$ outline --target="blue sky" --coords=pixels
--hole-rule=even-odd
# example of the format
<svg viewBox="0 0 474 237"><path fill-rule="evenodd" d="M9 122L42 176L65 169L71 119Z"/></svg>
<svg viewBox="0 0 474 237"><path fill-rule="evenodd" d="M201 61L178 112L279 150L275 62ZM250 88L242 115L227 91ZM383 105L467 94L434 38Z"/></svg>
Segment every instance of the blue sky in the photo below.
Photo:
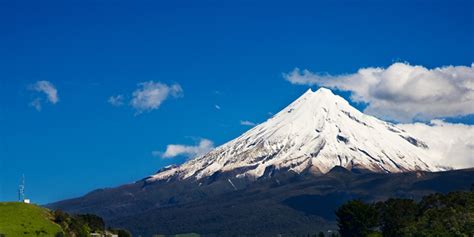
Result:
<svg viewBox="0 0 474 237"><path fill-rule="evenodd" d="M405 62L430 69L449 65L470 67L474 60L473 1L366 1L349 1L334 3L327 1L181 1L56 1L4 2L0 3L0 81L1 116L0 121L0 201L15 200L17 186L22 173L26 175L27 193L35 202L44 203L77 196L97 188L114 186L135 181L153 173L164 165L182 162L186 157L166 159L151 155L153 151L165 151L167 144L194 144L204 137L219 145L237 136L250 127L239 124L244 121L262 122L298 97L310 86L316 90L320 84L293 85L285 76L296 68L307 69L316 74L332 75L353 74L360 68L375 67L386 68L396 62ZM169 85L178 84L182 90L179 97L170 96L156 109L139 114L128 104L141 83L150 81ZM37 81L50 81L57 90L59 101L54 104L44 98L44 93L32 89ZM465 113L460 116L448 116L450 121L474 124L474 116ZM124 105L116 107L108 103L109 96L124 95ZM36 98L42 98L41 112L29 104ZM349 100L351 92L335 91ZM352 102L357 108L364 109L366 104Z"/></svg>

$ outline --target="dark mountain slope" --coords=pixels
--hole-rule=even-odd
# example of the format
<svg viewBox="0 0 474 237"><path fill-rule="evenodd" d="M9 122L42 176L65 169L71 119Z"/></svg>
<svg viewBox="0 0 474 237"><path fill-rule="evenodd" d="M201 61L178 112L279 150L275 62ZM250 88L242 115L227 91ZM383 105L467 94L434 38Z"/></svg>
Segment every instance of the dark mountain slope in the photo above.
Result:
<svg viewBox="0 0 474 237"><path fill-rule="evenodd" d="M256 181L243 179L216 179L212 177L200 181L178 180L166 182L162 181L149 183L143 180L136 183L110 189L97 190L77 199L67 200L49 205L49 207L80 213L94 213L104 217L109 224L126 228L137 234L148 236L158 233L164 234L194 232L210 235L264 235L273 236L279 233L294 235L313 234L322 230L335 229L334 210L341 204L350 199L357 198L367 201L383 200L392 197L401 197L418 199L429 193L462 190L468 190L474 182L474 169L439 172L377 173L359 171L355 173L336 166L329 173L316 176L308 172L304 173L283 172L272 176L265 176Z"/></svg>

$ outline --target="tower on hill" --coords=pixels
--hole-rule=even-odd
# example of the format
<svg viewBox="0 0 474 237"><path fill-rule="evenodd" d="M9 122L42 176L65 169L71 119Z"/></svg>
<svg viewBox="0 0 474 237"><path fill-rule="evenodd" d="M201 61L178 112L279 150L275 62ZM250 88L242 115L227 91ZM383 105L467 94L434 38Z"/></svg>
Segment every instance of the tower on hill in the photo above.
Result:
<svg viewBox="0 0 474 237"><path fill-rule="evenodd" d="M25 198L25 178L23 174L22 177L21 181L19 185L18 192L18 201L21 202L26 203L30 203L30 199Z"/></svg>

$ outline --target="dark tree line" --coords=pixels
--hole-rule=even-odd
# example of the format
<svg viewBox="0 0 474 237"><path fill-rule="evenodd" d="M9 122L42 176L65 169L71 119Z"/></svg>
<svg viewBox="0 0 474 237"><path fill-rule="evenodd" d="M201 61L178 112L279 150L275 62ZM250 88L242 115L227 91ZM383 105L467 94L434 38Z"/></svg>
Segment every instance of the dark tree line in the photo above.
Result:
<svg viewBox="0 0 474 237"><path fill-rule="evenodd" d="M344 237L348 236L353 237L379 236L390 237L422 237L426 236L449 237L467 237L474 236L474 192L454 192L446 194L434 194L426 196L419 202L409 199L390 199L384 202L370 203L366 203L359 200L353 200L346 203L339 208L336 212L340 235Z"/></svg>
<svg viewBox="0 0 474 237"><path fill-rule="evenodd" d="M72 215L67 213L60 210L55 210L53 213L53 221L61 226L66 234L60 233L57 234L56 237L70 236L83 237L89 237L90 233L97 232L101 233L105 231L106 228L105 223L102 218L96 215L90 214L84 214ZM119 237L131 237L131 235L128 231L121 229L114 229L108 228L107 231L111 233L118 234Z"/></svg>

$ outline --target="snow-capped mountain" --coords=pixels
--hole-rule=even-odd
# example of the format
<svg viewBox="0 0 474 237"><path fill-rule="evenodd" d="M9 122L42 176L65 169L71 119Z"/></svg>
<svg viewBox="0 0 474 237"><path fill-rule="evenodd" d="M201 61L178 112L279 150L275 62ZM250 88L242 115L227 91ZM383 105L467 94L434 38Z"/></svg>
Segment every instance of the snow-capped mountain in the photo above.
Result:
<svg viewBox="0 0 474 237"><path fill-rule="evenodd" d="M337 165L350 169L362 169L378 172L393 173L419 170L430 171L440 171L446 169L436 164L427 152L430 148L422 141L409 134L395 125L364 114L353 107L341 97L333 94L329 89L322 88L314 92L310 89L295 101L267 121L256 126L235 139L214 149L210 152L187 162L179 166L170 166L149 177L147 181L194 178L199 179L210 176L216 173L230 173L237 178L242 177L258 178L269 172L286 171L290 170L300 173L306 171L314 173L326 173Z"/></svg>
<svg viewBox="0 0 474 237"><path fill-rule="evenodd" d="M392 173L418 170L431 171L444 170L432 162L431 149L423 141L397 126L364 114L349 105L346 101L325 88L314 92L310 90L269 120L251 129L237 138L205 154L178 166L170 166L147 178L113 188L98 189L81 197L48 204L50 208L63 210L73 213L91 213L104 217L108 223L131 230L135 235L150 236L160 233L210 233L220 236L262 236L275 236L279 234L294 236L320 231L321 226L335 226L335 210L346 201L359 198L371 202L397 197L418 199L428 193L468 190L474 181L474 169L440 172ZM353 172L346 171L365 169L378 173Z"/></svg>

